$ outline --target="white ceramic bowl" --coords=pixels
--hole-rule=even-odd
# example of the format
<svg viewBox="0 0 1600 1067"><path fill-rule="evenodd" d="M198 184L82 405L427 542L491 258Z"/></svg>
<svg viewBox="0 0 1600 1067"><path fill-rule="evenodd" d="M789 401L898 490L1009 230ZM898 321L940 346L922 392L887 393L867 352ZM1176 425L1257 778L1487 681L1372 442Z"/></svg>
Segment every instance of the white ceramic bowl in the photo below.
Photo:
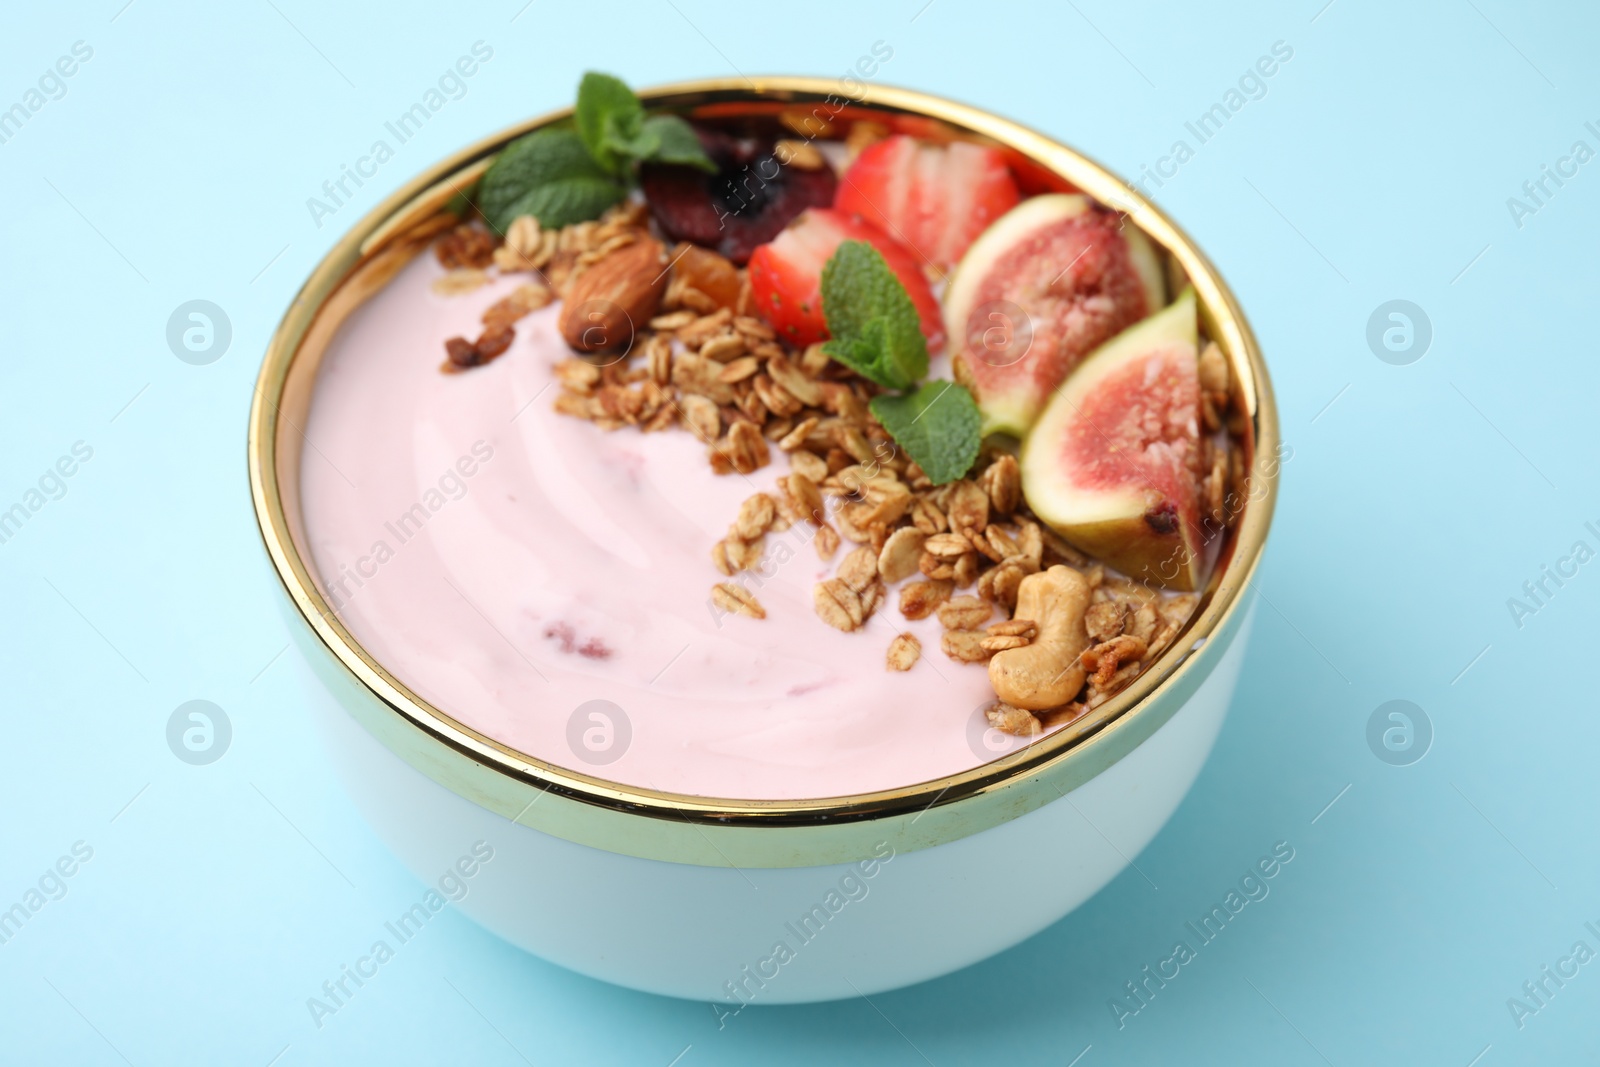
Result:
<svg viewBox="0 0 1600 1067"><path fill-rule="evenodd" d="M1276 492L1278 429L1265 367L1239 307L1206 259L1170 221L1096 163L1029 130L961 105L902 90L869 87L845 102L830 81L771 77L755 83L698 82L641 93L648 106L683 109L812 110L840 125L865 117L933 137L945 133L982 138L1005 147L1031 183L1078 188L1129 215L1196 287L1207 332L1227 354L1248 424L1243 444L1251 473L1216 569L1191 622L1161 657L1125 691L1070 725L969 772L878 793L800 801L757 801L669 794L615 783L508 749L425 702L357 643L330 608L308 562L298 500L300 434L323 352L341 320L423 248L456 188L473 179L507 141L569 113L552 113L491 138L430 169L361 221L318 267L290 309L266 354L252 411L248 452L252 492L264 541L287 595L292 631L321 681L311 700L349 791L383 839L432 890L395 932L399 937L450 905L514 944L575 971L642 990L711 1001L725 1017L745 1005L813 1001L871 993L938 976L1004 949L1059 919L1102 887L1150 841L1180 803L1212 747L1234 690L1249 628L1247 585L1263 547Z"/></svg>

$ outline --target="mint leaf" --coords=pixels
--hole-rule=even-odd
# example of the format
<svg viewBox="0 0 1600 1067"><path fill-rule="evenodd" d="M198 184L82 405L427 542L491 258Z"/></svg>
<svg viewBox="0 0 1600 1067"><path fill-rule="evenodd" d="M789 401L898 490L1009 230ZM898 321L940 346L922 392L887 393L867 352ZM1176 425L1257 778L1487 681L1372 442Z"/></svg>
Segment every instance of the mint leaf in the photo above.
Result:
<svg viewBox="0 0 1600 1067"><path fill-rule="evenodd" d="M971 393L963 386L950 381L936 380L925 384L915 392L901 395L880 395L870 401L870 410L895 440L917 463L932 482L938 485L959 479L967 473L977 456L981 442L981 416Z"/></svg>
<svg viewBox="0 0 1600 1067"><path fill-rule="evenodd" d="M579 134L567 129L545 129L523 136L506 147L480 180L477 204L490 224L503 233L520 214L534 214L543 227L557 227L598 217L606 208L622 199L627 190L593 160Z"/></svg>
<svg viewBox="0 0 1600 1067"><path fill-rule="evenodd" d="M611 180L576 177L536 186L514 203L509 213L512 219L521 215L531 215L539 220L541 227L553 229L597 218L608 208L622 199L626 193Z"/></svg>
<svg viewBox="0 0 1600 1067"><path fill-rule="evenodd" d="M575 118L578 134L594 161L611 174L620 176L626 173L632 160L639 157L649 144L641 144L645 119L642 105L629 87L619 79L611 75L590 71L583 76L578 91Z"/></svg>
<svg viewBox="0 0 1600 1067"><path fill-rule="evenodd" d="M821 271L821 289L824 315L832 338L823 345L828 355L873 381L890 389L904 390L928 372L927 343L920 330L920 316L901 282L875 248L863 241L842 241Z"/></svg>
<svg viewBox="0 0 1600 1067"><path fill-rule="evenodd" d="M654 139L654 149L638 157L643 160L672 164L690 165L709 172L715 172L717 167L706 153L692 126L686 120L674 115L661 114L648 117L644 123L644 136Z"/></svg>

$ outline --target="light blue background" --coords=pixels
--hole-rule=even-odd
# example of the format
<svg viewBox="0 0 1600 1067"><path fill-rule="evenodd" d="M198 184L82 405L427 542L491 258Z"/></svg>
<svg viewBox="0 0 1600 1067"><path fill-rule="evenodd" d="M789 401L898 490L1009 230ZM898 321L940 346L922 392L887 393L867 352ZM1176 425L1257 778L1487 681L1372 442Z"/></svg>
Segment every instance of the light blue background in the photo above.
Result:
<svg viewBox="0 0 1600 1067"><path fill-rule="evenodd" d="M894 3L720 4L706 0L452 5L109 0L89 5L12 5L0 43L0 106L11 104L78 39L94 56L0 152L5 237L0 262L0 507L10 506L78 439L95 454L0 552L5 733L0 766L0 907L12 902L80 838L95 855L0 953L0 1058L9 1063L569 1063L699 1066L759 1062L1102 1064L1530 1064L1600 1060L1600 962L1587 967L1519 1031L1505 1002L1600 920L1595 649L1600 563L1590 563L1519 629L1505 603L1600 520L1593 319L1600 162L1591 162L1519 229L1505 202L1599 120L1593 11L1480 0L1398 5L1352 0L1214 5ZM1272 365L1291 459L1260 587L1264 598L1240 694L1212 759L1177 816L1131 868L1076 914L1011 952L940 981L859 1002L745 1012L720 1033L707 1006L638 995L574 976L509 948L452 911L435 921L320 1031L304 1001L422 889L382 848L335 783L312 730L248 504L243 439L252 381L268 335L305 275L344 228L411 174L469 141L568 100L583 68L611 69L637 85L738 71L838 74L881 39L895 50L879 79L957 97L1041 128L1132 176L1280 39L1295 56L1156 196L1208 251L1244 302ZM1298 851L1271 889L1121 1031L1106 1004L1279 839ZM350 205L317 229L304 203L479 38L495 56ZM1399 697L1424 707L1437 733L1430 754L1409 768L1380 763L1364 740L1372 709ZM174 759L163 733L173 708L195 697L226 708L235 737L221 762L196 768ZM1368 315L1391 298L1415 300L1433 320L1433 347L1413 366L1380 363L1364 341ZM180 363L163 338L169 313L195 297L221 304L234 324L231 350L209 367Z"/></svg>

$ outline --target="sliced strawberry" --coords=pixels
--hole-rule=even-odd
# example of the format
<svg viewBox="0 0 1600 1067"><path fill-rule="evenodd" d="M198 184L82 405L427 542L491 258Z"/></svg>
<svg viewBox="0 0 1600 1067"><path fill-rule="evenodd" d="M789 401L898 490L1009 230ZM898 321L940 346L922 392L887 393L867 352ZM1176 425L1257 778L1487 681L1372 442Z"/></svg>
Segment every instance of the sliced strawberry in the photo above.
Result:
<svg viewBox="0 0 1600 1067"><path fill-rule="evenodd" d="M920 315L922 330L932 350L942 346L944 335L940 306L920 268L918 258L897 241L858 217L835 209L811 208L800 215L772 241L755 249L748 263L748 275L757 312L792 345L805 346L825 339L829 336L823 312L820 286L821 270L840 243L846 240L868 241L880 254L905 287Z"/></svg>
<svg viewBox="0 0 1600 1067"><path fill-rule="evenodd" d="M856 213L910 247L919 259L942 273L955 264L980 233L1019 202L1020 193L1000 149L964 142L936 145L903 135L895 135L870 145L862 151L840 180L834 203L835 209Z"/></svg>

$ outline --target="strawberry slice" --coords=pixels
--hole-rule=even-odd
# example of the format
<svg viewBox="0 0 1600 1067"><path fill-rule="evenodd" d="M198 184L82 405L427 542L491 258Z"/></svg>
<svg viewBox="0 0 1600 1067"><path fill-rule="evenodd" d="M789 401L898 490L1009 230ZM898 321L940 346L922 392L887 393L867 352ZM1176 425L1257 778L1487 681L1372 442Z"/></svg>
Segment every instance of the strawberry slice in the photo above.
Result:
<svg viewBox="0 0 1600 1067"><path fill-rule="evenodd" d="M989 225L1016 205L1022 197L1000 150L966 142L937 145L897 134L870 145L860 153L840 181L834 202L835 209L856 213L910 247L922 261L945 273Z"/></svg>
<svg viewBox="0 0 1600 1067"><path fill-rule="evenodd" d="M792 345L803 347L829 338L823 311L820 284L821 270L841 242L849 240L867 241L879 252L906 289L921 318L921 328L932 350L941 346L944 338L941 308L919 266L919 260L906 247L857 216L834 209L810 208L800 215L772 241L755 249L748 263L748 275L757 312Z"/></svg>

